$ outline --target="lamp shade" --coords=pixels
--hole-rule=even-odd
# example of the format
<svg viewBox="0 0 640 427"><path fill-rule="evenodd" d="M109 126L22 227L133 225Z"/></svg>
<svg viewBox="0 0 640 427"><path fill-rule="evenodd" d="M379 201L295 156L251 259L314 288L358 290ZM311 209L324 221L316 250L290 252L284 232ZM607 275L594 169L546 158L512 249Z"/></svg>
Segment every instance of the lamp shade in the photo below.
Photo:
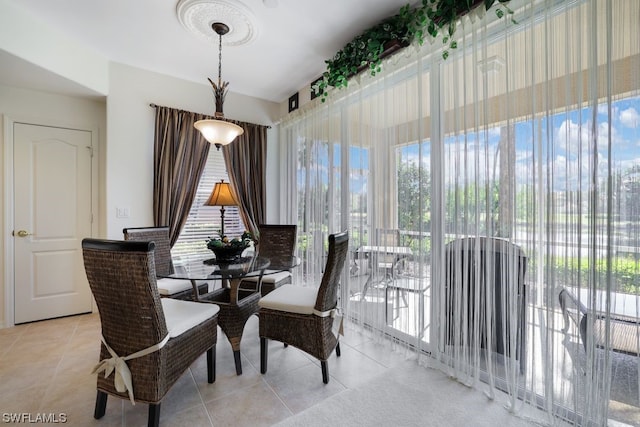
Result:
<svg viewBox="0 0 640 427"><path fill-rule="evenodd" d="M236 137L244 133L244 130L239 126L233 123L223 120L210 119L206 120L199 120L194 123L194 127L199 130L205 139L209 142L217 146L217 147L231 143Z"/></svg>
<svg viewBox="0 0 640 427"><path fill-rule="evenodd" d="M206 206L237 206L238 203L231 191L230 184L222 180L216 183L210 196L205 203Z"/></svg>

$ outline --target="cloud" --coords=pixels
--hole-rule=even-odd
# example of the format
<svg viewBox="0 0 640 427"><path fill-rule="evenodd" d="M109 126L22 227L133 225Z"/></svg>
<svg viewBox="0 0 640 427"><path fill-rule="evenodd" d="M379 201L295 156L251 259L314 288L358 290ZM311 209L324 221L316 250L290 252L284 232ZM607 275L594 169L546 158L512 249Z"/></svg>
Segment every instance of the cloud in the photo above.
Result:
<svg viewBox="0 0 640 427"><path fill-rule="evenodd" d="M424 151L421 156L418 152L412 152L402 155L402 163L419 165L420 164L428 169L430 168L431 157L430 152Z"/></svg>
<svg viewBox="0 0 640 427"><path fill-rule="evenodd" d="M597 108L598 115L599 114L604 114L604 115L608 114L608 104L599 104Z"/></svg>
<svg viewBox="0 0 640 427"><path fill-rule="evenodd" d="M620 112L619 118L621 123L626 127L634 129L640 127L640 115L636 109L632 107L624 110Z"/></svg>
<svg viewBox="0 0 640 427"><path fill-rule="evenodd" d="M586 147L591 138L591 133L589 130L589 126L582 126L570 120L564 120L556 132L555 139L559 147L573 154L577 154L579 150L579 147Z"/></svg>
<svg viewBox="0 0 640 427"><path fill-rule="evenodd" d="M488 134L489 138L494 137L500 137L501 135L501 128L499 127L488 128Z"/></svg>
<svg viewBox="0 0 640 427"><path fill-rule="evenodd" d="M588 155L592 150L593 136L589 122L582 125L576 123L571 120L564 120L557 130L555 136L555 141L558 147L566 151L567 156L575 156L579 154L581 149L583 155ZM611 132L609 135L609 126L605 121L598 124L596 131L597 133L598 149L603 150L608 147L609 137L614 146L623 143L615 127L611 127Z"/></svg>
<svg viewBox="0 0 640 427"><path fill-rule="evenodd" d="M623 142L619 140L617 131L616 131L615 127L611 127L611 132L609 135L609 126L607 122L603 122L598 124L597 133L598 131L598 143L599 147L603 148L607 146L609 137L610 136L613 144L619 143Z"/></svg>
<svg viewBox="0 0 640 427"><path fill-rule="evenodd" d="M443 167L445 184L460 183L466 184L466 180L477 183L483 183L490 179L494 179L499 176L499 163L496 162L496 155L497 145L490 147L486 151L484 145L477 143L468 144L466 147L463 143L451 143L444 146L444 162Z"/></svg>

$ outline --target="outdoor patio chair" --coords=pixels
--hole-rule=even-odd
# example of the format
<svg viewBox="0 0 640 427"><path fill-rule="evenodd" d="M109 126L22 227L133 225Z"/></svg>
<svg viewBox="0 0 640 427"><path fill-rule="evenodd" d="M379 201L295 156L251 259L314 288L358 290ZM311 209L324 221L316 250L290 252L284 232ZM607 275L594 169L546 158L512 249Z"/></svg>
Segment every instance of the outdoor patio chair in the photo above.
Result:
<svg viewBox="0 0 640 427"><path fill-rule="evenodd" d="M608 315L604 310L590 310L576 297L577 289L561 288L558 297L564 320L563 332L568 333L571 319L579 331L580 339L586 352L590 338L597 348L608 348L612 351L636 356L640 355L640 321L638 317L620 314L611 310ZM590 330L592 335L587 335Z"/></svg>
<svg viewBox="0 0 640 427"><path fill-rule="evenodd" d="M412 255L396 262L403 262L402 267L396 267L397 272L394 276L394 280L388 283L385 288L385 307L389 307L387 303L391 298L391 308L393 312L391 320L386 313L387 324L399 317L401 308L409 308L409 302L408 298L410 294L415 295L419 307L418 312L423 314L425 302L425 292L431 287L431 279L430 275L431 267L427 255L420 256L416 255ZM424 329L424 318L418 320L419 326L419 335L422 336ZM393 295L392 299L389 295Z"/></svg>
<svg viewBox="0 0 640 427"><path fill-rule="evenodd" d="M375 255L373 268L377 268L378 272L382 276L382 280L384 284L392 283L395 279L397 274L404 264L404 260L393 253L380 253ZM376 245L383 247L396 247L400 246L400 231L397 229L376 229Z"/></svg>
<svg viewBox="0 0 640 427"><path fill-rule="evenodd" d="M521 372L525 371L526 327L526 286L524 280L527 263L527 257L518 245L501 238L479 236L454 239L445 245L445 306L448 313L447 330L448 344L464 347L475 345L479 342L480 347L505 356L514 356L520 363ZM516 318L512 320L511 313L515 313ZM511 348L511 342L515 342L515 348ZM480 325L473 325L478 320ZM458 318L453 317L457 312Z"/></svg>

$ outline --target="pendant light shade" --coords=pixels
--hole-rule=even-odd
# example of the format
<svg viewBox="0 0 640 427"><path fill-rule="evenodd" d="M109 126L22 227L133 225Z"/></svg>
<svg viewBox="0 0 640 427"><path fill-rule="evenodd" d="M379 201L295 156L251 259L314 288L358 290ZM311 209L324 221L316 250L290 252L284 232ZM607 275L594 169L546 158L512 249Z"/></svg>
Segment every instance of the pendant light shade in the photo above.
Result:
<svg viewBox="0 0 640 427"><path fill-rule="evenodd" d="M200 131L203 136L208 142L214 144L219 149L220 146L229 144L238 136L244 132L241 127L233 123L223 120L208 119L210 120L200 120L194 123L194 127Z"/></svg>
<svg viewBox="0 0 640 427"><path fill-rule="evenodd" d="M210 79L208 80L212 86L216 106L215 119L200 120L195 123L194 127L199 130L205 139L209 142L213 144L219 149L223 145L227 145L244 132L240 126L225 120L223 112L223 105L229 83L222 81L221 75L222 63L222 36L229 32L229 27L223 23L217 22L212 24L212 28L219 36L219 53L218 80L217 84Z"/></svg>

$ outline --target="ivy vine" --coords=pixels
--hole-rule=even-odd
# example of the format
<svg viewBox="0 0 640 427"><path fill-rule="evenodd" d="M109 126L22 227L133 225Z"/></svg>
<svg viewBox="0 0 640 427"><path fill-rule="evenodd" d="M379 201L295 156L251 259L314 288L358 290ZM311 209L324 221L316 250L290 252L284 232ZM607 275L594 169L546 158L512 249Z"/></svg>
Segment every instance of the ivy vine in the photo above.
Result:
<svg viewBox="0 0 640 427"><path fill-rule="evenodd" d="M394 15L377 24L356 37L335 54L333 58L325 61L327 68L320 79L313 84L312 91L322 96L322 103L326 100L328 87L338 88L347 87L349 78L366 69L373 76L380 72L383 55L392 43L402 46L407 46L415 41L422 45L427 35L435 39L441 37L445 48L442 54L444 60L449 57L449 49L457 49L457 42L454 37L457 23L460 17L483 5L487 11L496 3L500 5L494 10L499 19L509 15L514 24L513 12L506 4L511 0L423 0L417 6L405 5Z"/></svg>

